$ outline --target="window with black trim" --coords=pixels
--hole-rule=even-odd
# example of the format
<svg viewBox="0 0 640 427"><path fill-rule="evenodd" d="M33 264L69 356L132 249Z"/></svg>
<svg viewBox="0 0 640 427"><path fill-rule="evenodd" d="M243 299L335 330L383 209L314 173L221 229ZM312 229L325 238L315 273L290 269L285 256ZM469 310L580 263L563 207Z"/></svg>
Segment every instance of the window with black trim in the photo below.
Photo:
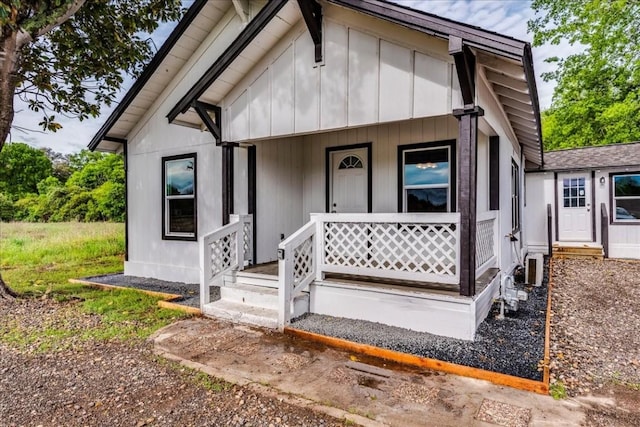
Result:
<svg viewBox="0 0 640 427"><path fill-rule="evenodd" d="M613 219L617 222L640 222L640 172L637 173L612 175L611 180L613 209L612 207Z"/></svg>
<svg viewBox="0 0 640 427"><path fill-rule="evenodd" d="M520 230L520 182L519 167L517 163L512 160L511 177L511 195L512 229L513 232L516 232Z"/></svg>
<svg viewBox="0 0 640 427"><path fill-rule="evenodd" d="M197 159L196 153L181 155L162 158L163 170L163 239L174 240L197 240L197 192L196 188L197 176Z"/></svg>
<svg viewBox="0 0 640 427"><path fill-rule="evenodd" d="M399 147L399 182L400 188L399 211L406 212L450 212L455 210L455 167L453 163L454 155L452 142L446 145L432 144L422 144Z"/></svg>

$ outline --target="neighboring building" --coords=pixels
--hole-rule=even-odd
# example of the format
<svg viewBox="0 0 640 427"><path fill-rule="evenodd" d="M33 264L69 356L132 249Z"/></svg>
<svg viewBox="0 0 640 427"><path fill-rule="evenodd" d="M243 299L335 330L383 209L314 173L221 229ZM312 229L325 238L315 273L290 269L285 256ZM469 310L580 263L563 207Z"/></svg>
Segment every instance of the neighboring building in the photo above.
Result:
<svg viewBox="0 0 640 427"><path fill-rule="evenodd" d="M631 258L640 259L640 142L588 147L545 152L544 168L528 167L526 175L526 189L525 226L529 230L527 244L529 251L547 254L550 246L585 247L603 248L605 256L613 258ZM551 221L547 217L549 212Z"/></svg>
<svg viewBox="0 0 640 427"><path fill-rule="evenodd" d="M203 313L284 328L292 316L307 312L370 320L469 340L488 313L502 277L510 275L524 255L523 203L524 163L542 165L539 108L529 43L380 0L233 1L196 1L90 144L90 149L124 152L127 160L127 245L126 274L178 281L200 281ZM222 286L220 301L210 301L210 286Z"/></svg>

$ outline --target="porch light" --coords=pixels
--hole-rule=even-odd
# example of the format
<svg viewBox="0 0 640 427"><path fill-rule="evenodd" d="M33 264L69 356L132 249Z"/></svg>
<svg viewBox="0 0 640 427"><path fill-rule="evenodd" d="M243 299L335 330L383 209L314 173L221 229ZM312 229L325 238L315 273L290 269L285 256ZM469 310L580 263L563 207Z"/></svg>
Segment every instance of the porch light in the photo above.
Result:
<svg viewBox="0 0 640 427"><path fill-rule="evenodd" d="M601 185L604 185L605 183L605 178L606 177L602 176L599 181Z"/></svg>
<svg viewBox="0 0 640 427"><path fill-rule="evenodd" d="M431 162L427 163L419 163L415 166L419 169L433 169L437 167L438 166L434 163Z"/></svg>

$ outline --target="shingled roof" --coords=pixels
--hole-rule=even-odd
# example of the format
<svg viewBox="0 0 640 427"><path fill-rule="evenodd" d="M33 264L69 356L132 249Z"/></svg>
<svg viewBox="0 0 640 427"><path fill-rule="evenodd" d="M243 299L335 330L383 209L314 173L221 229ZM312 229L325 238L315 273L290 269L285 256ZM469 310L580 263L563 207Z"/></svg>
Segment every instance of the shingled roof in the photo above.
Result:
<svg viewBox="0 0 640 427"><path fill-rule="evenodd" d="M638 142L600 146L586 147L545 152L544 157L544 166L543 170L567 170L588 169L618 167L636 166L640 169L640 141Z"/></svg>

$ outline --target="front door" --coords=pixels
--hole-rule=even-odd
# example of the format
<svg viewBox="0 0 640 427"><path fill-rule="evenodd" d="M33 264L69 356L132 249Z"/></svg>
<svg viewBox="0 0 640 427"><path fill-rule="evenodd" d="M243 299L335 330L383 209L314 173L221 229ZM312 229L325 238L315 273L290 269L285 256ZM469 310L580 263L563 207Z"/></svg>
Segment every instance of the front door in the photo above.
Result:
<svg viewBox="0 0 640 427"><path fill-rule="evenodd" d="M589 174L558 174L558 237L560 241L592 241L591 187L591 179Z"/></svg>
<svg viewBox="0 0 640 427"><path fill-rule="evenodd" d="M330 152L330 160L331 170L329 184L329 192L328 196L329 204L329 212L336 213L366 213L368 210L368 197L369 192L368 183L368 148L358 148Z"/></svg>

